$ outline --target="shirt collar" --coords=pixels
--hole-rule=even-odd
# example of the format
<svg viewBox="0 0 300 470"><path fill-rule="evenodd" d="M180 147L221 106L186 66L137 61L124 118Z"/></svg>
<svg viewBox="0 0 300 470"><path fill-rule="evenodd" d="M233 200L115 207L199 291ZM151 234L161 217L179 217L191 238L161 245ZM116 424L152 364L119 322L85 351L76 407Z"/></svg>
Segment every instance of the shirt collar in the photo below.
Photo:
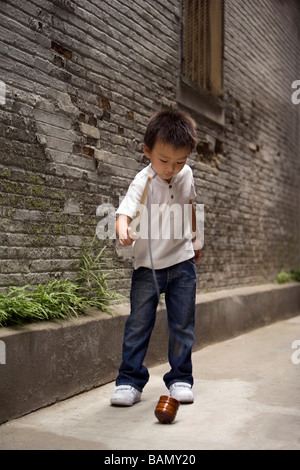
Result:
<svg viewBox="0 0 300 470"><path fill-rule="evenodd" d="M155 179L156 179L157 183L158 181L161 185L165 186L169 186L169 184L174 184L179 180L181 173L183 169L178 173L179 174L174 175L169 183L168 182L157 175ZM156 174L151 165L150 163L148 166L148 174L156 175L154 174Z"/></svg>

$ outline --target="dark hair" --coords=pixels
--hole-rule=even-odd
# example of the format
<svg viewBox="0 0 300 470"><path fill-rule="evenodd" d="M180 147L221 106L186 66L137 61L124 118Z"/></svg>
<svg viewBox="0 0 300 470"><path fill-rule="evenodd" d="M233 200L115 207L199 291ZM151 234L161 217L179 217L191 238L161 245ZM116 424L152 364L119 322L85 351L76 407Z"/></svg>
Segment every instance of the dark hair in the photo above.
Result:
<svg viewBox="0 0 300 470"><path fill-rule="evenodd" d="M188 115L182 111L171 109L166 110L160 110L153 114L150 119L144 136L144 143L149 149L151 151L157 141L161 141L172 146L176 149L184 147L190 147L191 151L195 147L196 141L196 122Z"/></svg>

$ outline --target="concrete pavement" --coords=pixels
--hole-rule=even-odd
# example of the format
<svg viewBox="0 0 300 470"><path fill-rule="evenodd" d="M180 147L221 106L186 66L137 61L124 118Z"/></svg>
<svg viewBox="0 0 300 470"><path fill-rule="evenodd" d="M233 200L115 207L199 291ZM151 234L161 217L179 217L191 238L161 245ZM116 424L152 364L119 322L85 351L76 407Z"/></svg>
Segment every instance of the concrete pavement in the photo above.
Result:
<svg viewBox="0 0 300 470"><path fill-rule="evenodd" d="M167 393L161 377L168 369L168 363L150 369L151 378L144 391L142 401L130 408L110 407L109 399L113 389L113 383L108 384L6 423L0 426L0 449L84 449L102 449L108 452L115 450L168 450L275 449L279 450L300 449L300 315L250 332L229 340L208 346L193 355L195 383L194 387L195 401L194 405L181 405L174 423L170 425L159 425L153 413L159 396Z"/></svg>

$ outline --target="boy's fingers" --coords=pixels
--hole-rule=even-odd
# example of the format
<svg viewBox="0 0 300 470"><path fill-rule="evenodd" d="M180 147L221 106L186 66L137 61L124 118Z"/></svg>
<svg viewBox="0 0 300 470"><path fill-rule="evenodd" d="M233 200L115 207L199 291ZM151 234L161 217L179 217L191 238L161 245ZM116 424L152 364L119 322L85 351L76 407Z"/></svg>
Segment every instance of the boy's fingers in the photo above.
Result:
<svg viewBox="0 0 300 470"><path fill-rule="evenodd" d="M119 239L119 242L121 246L130 246L132 244L133 240L129 238L125 239Z"/></svg>
<svg viewBox="0 0 300 470"><path fill-rule="evenodd" d="M128 228L128 237L129 237L133 240L135 240L137 237L137 235L135 231L134 232L130 226Z"/></svg>
<svg viewBox="0 0 300 470"><path fill-rule="evenodd" d="M202 249L198 250L195 250L195 261L196 263L199 262L202 256Z"/></svg>

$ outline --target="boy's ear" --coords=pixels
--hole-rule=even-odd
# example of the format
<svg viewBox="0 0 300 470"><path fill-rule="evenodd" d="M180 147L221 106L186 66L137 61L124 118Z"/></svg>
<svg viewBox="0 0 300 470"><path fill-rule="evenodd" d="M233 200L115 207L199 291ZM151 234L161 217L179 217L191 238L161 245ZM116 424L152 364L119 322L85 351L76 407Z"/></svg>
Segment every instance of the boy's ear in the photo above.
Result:
<svg viewBox="0 0 300 470"><path fill-rule="evenodd" d="M149 147L145 144L143 144L143 150L145 155L149 160L150 158L150 151Z"/></svg>

